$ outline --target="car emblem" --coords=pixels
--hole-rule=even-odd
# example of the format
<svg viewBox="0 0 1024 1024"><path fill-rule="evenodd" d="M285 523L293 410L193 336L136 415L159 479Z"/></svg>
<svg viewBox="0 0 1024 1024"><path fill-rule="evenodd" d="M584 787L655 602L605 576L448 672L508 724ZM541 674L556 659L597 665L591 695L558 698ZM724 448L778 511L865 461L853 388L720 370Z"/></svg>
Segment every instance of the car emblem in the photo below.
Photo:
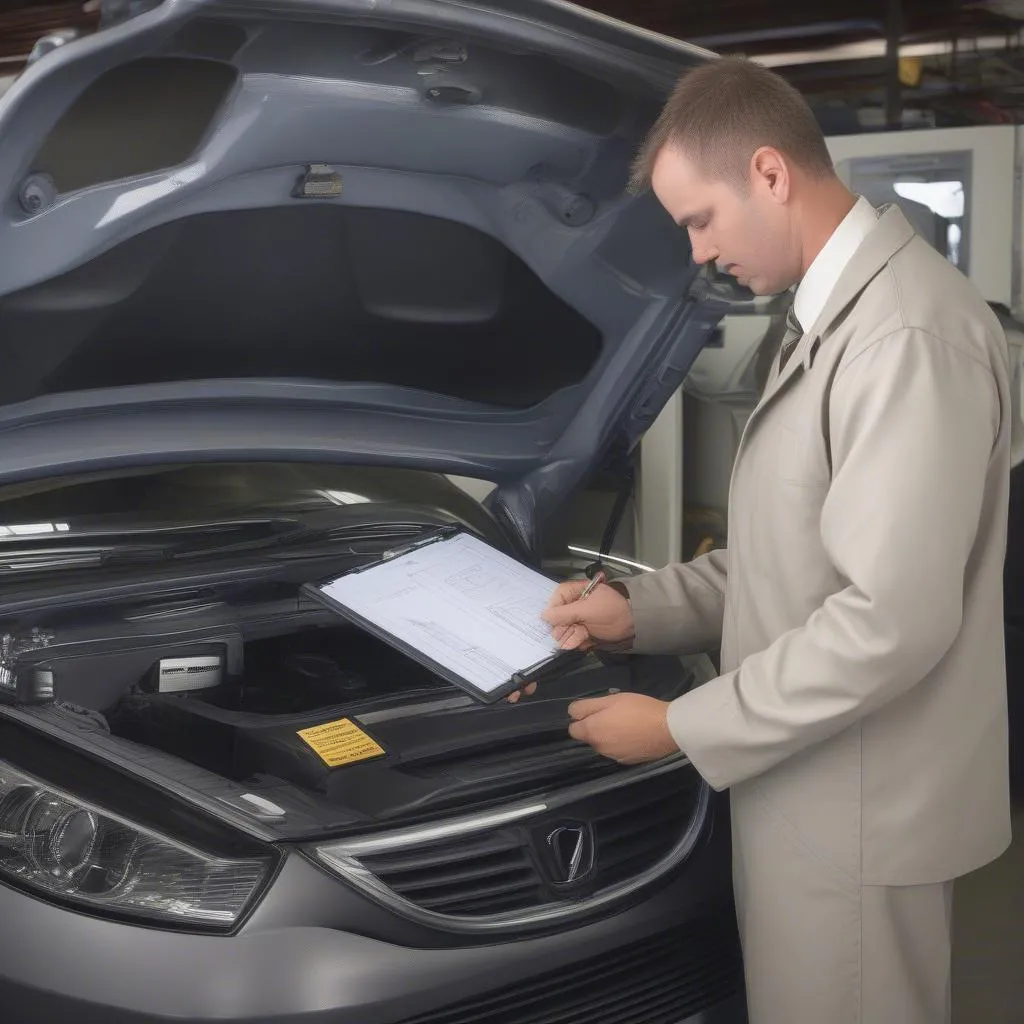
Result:
<svg viewBox="0 0 1024 1024"><path fill-rule="evenodd" d="M593 834L589 826L582 824L560 826L548 834L547 841L553 868L554 880L560 884L570 884L580 880L589 874L593 867L595 856L595 846Z"/></svg>

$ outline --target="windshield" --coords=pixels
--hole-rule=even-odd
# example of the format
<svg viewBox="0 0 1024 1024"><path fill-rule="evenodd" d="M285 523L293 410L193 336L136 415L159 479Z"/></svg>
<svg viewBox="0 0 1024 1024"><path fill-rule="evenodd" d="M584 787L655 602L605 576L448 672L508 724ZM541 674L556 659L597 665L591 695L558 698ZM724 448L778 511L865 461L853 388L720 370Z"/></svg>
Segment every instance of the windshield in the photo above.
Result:
<svg viewBox="0 0 1024 1024"><path fill-rule="evenodd" d="M134 556L199 553L232 545L238 548L340 528L413 529L434 522L439 514L479 525L488 518L480 505L441 475L417 471L295 463L172 466L25 483L0 488L0 572L97 566L100 556L114 550L123 556L130 549Z"/></svg>

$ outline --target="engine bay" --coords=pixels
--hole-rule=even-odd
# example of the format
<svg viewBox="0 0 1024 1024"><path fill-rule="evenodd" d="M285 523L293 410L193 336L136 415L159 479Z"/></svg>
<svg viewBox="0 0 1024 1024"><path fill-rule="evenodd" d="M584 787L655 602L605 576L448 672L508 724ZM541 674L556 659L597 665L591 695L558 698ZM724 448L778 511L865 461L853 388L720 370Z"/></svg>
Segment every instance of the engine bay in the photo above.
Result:
<svg viewBox="0 0 1024 1024"><path fill-rule="evenodd" d="M318 605L304 602L297 585L280 583L215 595L194 594L127 605L110 605L52 617L23 645L14 679L44 682L52 696L31 707L37 719L51 725L62 715L74 719L74 743L125 763L155 765L170 789L195 786L223 801L228 793L273 794L277 803L301 808L302 821L333 829L340 813L361 821L410 821L583 782L621 769L568 736L568 703L579 697L630 689L670 699L694 685L694 673L676 658L588 658L561 677L544 683L536 697L516 704L481 705L404 654ZM362 743L355 756L333 759L309 735L334 728L346 731Z"/></svg>
<svg viewBox="0 0 1024 1024"><path fill-rule="evenodd" d="M200 667L203 683L185 688L166 670L190 659L163 659L105 714L112 734L174 754L211 772L239 781L264 772L323 793L328 791L333 768L300 736L306 730L390 703L398 695L424 691L425 696L452 689L411 660L356 627L340 626L306 629L245 644L243 672L230 675L214 653Z"/></svg>

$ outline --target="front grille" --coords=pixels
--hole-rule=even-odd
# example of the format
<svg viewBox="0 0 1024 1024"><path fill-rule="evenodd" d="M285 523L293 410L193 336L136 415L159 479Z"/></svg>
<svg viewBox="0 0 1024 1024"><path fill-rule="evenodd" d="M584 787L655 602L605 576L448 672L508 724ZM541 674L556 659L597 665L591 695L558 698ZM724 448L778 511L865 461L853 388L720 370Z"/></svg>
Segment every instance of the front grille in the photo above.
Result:
<svg viewBox="0 0 1024 1024"><path fill-rule="evenodd" d="M594 958L496 990L486 995L407 1020L401 1024L676 1024L741 992L743 984L742 961L734 920L729 910L720 917L694 923L617 950L604 950Z"/></svg>
<svg viewBox="0 0 1024 1024"><path fill-rule="evenodd" d="M696 779L691 778L688 785L677 785L683 780L670 780L670 784L642 788L633 786L627 801L617 802L595 812L593 826L600 857L601 880L604 886L617 883L635 875L668 854L679 838L688 821L686 811L692 809L685 800L696 795Z"/></svg>
<svg viewBox="0 0 1024 1024"><path fill-rule="evenodd" d="M359 854L359 862L393 892L424 910L454 917L478 917L530 910L547 905L572 902L637 876L666 857L692 824L700 804L703 784L694 769L687 767L586 797L538 820L527 819L522 822L440 842L407 845L384 852ZM593 870L571 887L565 885L548 855L544 838L562 824L583 824L591 830L595 849Z"/></svg>
<svg viewBox="0 0 1024 1024"><path fill-rule="evenodd" d="M400 896L427 910L456 916L500 913L530 908L544 902L544 890L533 861L514 830L504 830L433 848L420 848L362 857L363 864Z"/></svg>

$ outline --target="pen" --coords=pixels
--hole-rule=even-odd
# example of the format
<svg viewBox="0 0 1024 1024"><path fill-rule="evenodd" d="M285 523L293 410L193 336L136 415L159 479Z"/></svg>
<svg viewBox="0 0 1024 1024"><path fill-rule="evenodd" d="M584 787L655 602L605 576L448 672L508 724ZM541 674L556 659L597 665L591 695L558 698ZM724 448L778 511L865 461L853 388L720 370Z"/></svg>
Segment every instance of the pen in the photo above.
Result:
<svg viewBox="0 0 1024 1024"><path fill-rule="evenodd" d="M604 572L598 572L590 581L581 594L578 600L582 600L589 596L597 586L605 581Z"/></svg>

